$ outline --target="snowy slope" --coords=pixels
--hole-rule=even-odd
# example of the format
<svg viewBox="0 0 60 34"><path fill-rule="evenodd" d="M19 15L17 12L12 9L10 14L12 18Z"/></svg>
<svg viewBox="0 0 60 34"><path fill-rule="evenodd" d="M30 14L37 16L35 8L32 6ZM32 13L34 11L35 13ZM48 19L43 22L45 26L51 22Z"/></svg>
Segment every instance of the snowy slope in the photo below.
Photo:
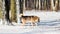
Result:
<svg viewBox="0 0 60 34"><path fill-rule="evenodd" d="M38 12L40 11L36 12L36 10L34 13L32 9L32 11L27 13L27 12L28 11L24 12L24 15L34 15L39 16L41 21L37 24L40 26L33 26L35 27L29 26L23 26L23 27L19 25L13 26L9 25L11 26L7 25L0 25L0 33L6 34L10 33L11 34L11 33L18 34L16 33L21 34L60 34L60 12ZM34 14L32 14L32 13L33 13Z"/></svg>
<svg viewBox="0 0 60 34"><path fill-rule="evenodd" d="M34 15L40 17L41 20L51 20L60 19L60 12L56 12L52 11L54 12L50 11L45 12L47 11L41 11L35 10L37 11L33 10L30 10L32 11L24 11L23 14L26 15Z"/></svg>

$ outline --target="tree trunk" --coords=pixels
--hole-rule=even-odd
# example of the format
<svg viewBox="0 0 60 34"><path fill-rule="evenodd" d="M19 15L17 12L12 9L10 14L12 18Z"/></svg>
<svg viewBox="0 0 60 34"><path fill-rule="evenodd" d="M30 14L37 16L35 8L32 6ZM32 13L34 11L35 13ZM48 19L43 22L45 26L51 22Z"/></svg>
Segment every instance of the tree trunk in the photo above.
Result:
<svg viewBox="0 0 60 34"><path fill-rule="evenodd" d="M20 12L19 13L20 9L18 8L20 8L19 4L19 0L16 0L16 8L17 14L16 12L17 16L17 23L20 24L20 16L19 18Z"/></svg>
<svg viewBox="0 0 60 34"><path fill-rule="evenodd" d="M60 0L59 1L59 11L60 9Z"/></svg>
<svg viewBox="0 0 60 34"><path fill-rule="evenodd" d="M41 8L41 0L39 0L39 11Z"/></svg>
<svg viewBox="0 0 60 34"><path fill-rule="evenodd" d="M51 10L54 10L53 7L54 9L54 5L53 0L51 0Z"/></svg>
<svg viewBox="0 0 60 34"><path fill-rule="evenodd" d="M47 7L46 6L46 0L44 2L44 9L45 11Z"/></svg>
<svg viewBox="0 0 60 34"><path fill-rule="evenodd" d="M3 7L2 2L2 0L0 0L0 18L1 20L3 16L2 11L2 5Z"/></svg>
<svg viewBox="0 0 60 34"><path fill-rule="evenodd" d="M16 5L15 0L11 0L11 18L12 22L16 22Z"/></svg>
<svg viewBox="0 0 60 34"><path fill-rule="evenodd" d="M38 2L39 4L38 0L36 0L36 9L38 9Z"/></svg>
<svg viewBox="0 0 60 34"><path fill-rule="evenodd" d="M25 0L24 0L23 5L23 11L25 11Z"/></svg>
<svg viewBox="0 0 60 34"><path fill-rule="evenodd" d="M55 11L57 10L58 2L58 0L55 0L55 7L53 1L54 0L51 0L51 9Z"/></svg>
<svg viewBox="0 0 60 34"><path fill-rule="evenodd" d="M55 3L55 11L59 10L58 9L58 0L56 0Z"/></svg>

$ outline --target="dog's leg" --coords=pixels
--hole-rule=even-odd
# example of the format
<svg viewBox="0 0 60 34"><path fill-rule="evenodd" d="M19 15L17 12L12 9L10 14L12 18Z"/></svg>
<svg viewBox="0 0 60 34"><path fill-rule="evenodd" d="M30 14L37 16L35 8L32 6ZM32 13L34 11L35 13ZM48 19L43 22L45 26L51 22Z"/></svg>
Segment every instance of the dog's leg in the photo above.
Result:
<svg viewBox="0 0 60 34"><path fill-rule="evenodd" d="M31 24L33 27L33 18L31 16Z"/></svg>
<svg viewBox="0 0 60 34"><path fill-rule="evenodd" d="M31 26L33 26L33 22L31 22Z"/></svg>
<svg viewBox="0 0 60 34"><path fill-rule="evenodd" d="M24 26L26 22L25 19L22 23L22 26Z"/></svg>
<svg viewBox="0 0 60 34"><path fill-rule="evenodd" d="M35 24L37 26L38 26L36 22Z"/></svg>
<svg viewBox="0 0 60 34"><path fill-rule="evenodd" d="M21 23L21 28L24 28L25 23L25 19L23 18L21 19L22 25Z"/></svg>
<svg viewBox="0 0 60 34"><path fill-rule="evenodd" d="M22 19L22 26L24 26L26 22L25 19Z"/></svg>

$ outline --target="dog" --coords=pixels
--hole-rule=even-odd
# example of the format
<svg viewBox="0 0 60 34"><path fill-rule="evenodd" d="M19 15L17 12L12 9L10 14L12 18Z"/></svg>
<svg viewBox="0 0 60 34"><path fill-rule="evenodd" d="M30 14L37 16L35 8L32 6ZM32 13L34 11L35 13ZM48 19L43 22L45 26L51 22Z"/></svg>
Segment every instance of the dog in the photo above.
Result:
<svg viewBox="0 0 60 34"><path fill-rule="evenodd" d="M37 25L37 23L41 21L40 20L38 16L23 16L23 15L19 18L21 18L22 25L26 25L25 24L30 22L33 27L35 23L36 27Z"/></svg>

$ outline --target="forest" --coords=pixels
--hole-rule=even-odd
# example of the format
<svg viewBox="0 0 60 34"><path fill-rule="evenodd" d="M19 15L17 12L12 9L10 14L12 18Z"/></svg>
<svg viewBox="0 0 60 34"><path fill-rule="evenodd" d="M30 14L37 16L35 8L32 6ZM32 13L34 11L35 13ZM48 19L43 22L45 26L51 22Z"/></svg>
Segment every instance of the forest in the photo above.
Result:
<svg viewBox="0 0 60 34"><path fill-rule="evenodd" d="M55 11L58 12L60 10L60 0L18 0L18 3L17 2L16 0L0 0L0 19L6 19L6 20L11 20L12 22L17 22L17 18L18 16L16 15L17 14L17 8L16 7L17 5L20 5L18 6L19 7L19 10L18 10L20 14L23 13L24 10L45 10L45 11ZM19 3L19 4L18 4Z"/></svg>

